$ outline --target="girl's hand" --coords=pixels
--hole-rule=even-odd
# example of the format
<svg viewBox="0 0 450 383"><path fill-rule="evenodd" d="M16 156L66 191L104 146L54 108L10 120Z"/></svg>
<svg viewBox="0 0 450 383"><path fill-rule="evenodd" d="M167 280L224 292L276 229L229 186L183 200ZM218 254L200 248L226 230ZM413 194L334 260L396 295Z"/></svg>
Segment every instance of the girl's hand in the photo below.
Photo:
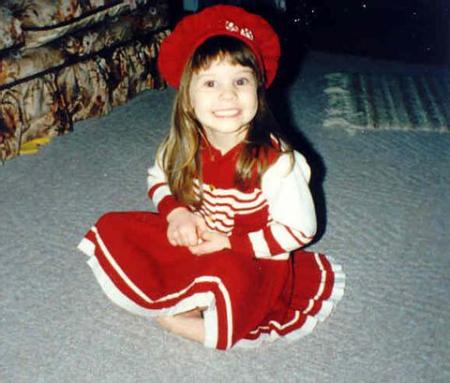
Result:
<svg viewBox="0 0 450 383"><path fill-rule="evenodd" d="M189 246L189 250L195 255L201 255L210 253L214 252L231 247L230 241L226 235L221 233L206 231L204 231L201 237L201 242L197 245L193 246Z"/></svg>
<svg viewBox="0 0 450 383"><path fill-rule="evenodd" d="M174 246L194 246L198 244L202 234L207 230L206 225L202 217L198 216L191 212L187 208L181 207L173 210L167 217L168 224L167 237L170 244Z"/></svg>

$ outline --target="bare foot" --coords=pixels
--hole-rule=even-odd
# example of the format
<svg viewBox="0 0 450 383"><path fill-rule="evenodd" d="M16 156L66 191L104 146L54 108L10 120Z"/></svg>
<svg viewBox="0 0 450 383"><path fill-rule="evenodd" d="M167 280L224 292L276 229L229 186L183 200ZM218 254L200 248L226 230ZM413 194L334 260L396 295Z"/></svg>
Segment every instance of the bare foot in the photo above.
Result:
<svg viewBox="0 0 450 383"><path fill-rule="evenodd" d="M194 309L193 310L181 313L176 315L176 317L186 317L203 318L203 317L202 311L205 309L201 308L198 308L198 307Z"/></svg>
<svg viewBox="0 0 450 383"><path fill-rule="evenodd" d="M156 322L164 329L175 334L183 337L200 343L204 343L204 321L201 315L201 311L197 309L174 316L167 316L159 317L155 318Z"/></svg>

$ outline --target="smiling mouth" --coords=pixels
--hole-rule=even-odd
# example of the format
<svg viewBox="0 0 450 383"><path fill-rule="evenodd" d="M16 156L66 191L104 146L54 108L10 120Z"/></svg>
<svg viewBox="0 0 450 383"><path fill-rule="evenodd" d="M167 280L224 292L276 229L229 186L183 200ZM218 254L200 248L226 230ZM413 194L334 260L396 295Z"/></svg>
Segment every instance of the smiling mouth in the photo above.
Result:
<svg viewBox="0 0 450 383"><path fill-rule="evenodd" d="M233 109L226 109L213 111L214 116L220 118L236 117L237 116L240 114L240 110L235 108L231 108Z"/></svg>

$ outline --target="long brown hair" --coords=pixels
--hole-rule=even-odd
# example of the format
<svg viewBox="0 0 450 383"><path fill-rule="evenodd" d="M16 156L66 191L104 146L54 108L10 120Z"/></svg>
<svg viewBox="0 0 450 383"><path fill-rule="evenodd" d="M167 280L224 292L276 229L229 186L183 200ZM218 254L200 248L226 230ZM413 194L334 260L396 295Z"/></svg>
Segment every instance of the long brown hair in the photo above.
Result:
<svg viewBox="0 0 450 383"><path fill-rule="evenodd" d="M194 53L185 66L173 107L171 125L168 135L158 149L157 157L166 175L169 186L173 195L180 201L187 204L196 205L200 203L194 192L194 179L201 179L201 167L199 151L203 130L193 111L189 97L189 88L192 75L202 69L208 68L215 60L229 59L233 64L238 64L251 69L257 80L258 110L248 129L243 148L237 162L235 176L236 185L240 188L246 188L256 171L258 181L269 165L268 154L270 149L286 152L292 151L285 138L281 139L280 129L267 104L264 86L264 72L260 70L257 59L249 47L240 40L226 36L217 36L206 40ZM279 146L283 141L283 149Z"/></svg>

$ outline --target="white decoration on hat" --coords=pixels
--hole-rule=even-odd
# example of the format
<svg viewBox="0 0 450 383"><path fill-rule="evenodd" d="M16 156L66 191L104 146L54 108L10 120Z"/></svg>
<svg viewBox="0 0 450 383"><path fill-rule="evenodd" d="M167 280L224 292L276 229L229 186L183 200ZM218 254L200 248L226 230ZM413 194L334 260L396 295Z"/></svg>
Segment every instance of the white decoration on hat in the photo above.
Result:
<svg viewBox="0 0 450 383"><path fill-rule="evenodd" d="M249 40L253 40L254 39L253 34L251 30L247 28L242 28L240 32L241 35L249 39Z"/></svg>
<svg viewBox="0 0 450 383"><path fill-rule="evenodd" d="M233 32L237 32L239 31L239 27L233 22L229 21L226 21L225 24L225 28L229 31Z"/></svg>
<svg viewBox="0 0 450 383"><path fill-rule="evenodd" d="M235 32L250 40L254 40L254 37L252 31L248 28L241 28L231 21L225 21L225 29L231 32Z"/></svg>

